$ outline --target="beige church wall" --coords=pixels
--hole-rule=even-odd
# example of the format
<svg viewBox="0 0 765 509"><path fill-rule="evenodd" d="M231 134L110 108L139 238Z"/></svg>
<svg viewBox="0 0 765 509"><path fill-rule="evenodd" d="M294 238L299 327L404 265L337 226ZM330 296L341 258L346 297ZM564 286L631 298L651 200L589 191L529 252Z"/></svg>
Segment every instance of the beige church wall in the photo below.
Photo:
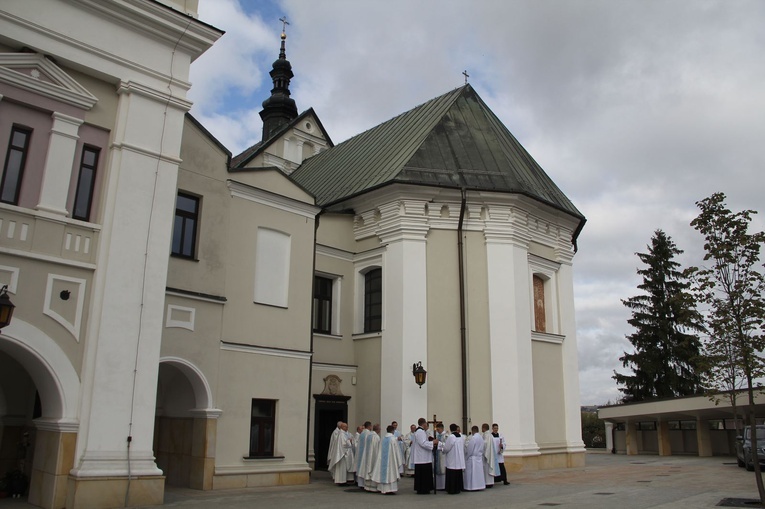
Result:
<svg viewBox="0 0 765 509"><path fill-rule="evenodd" d="M222 413L217 422L215 474L213 489L240 488L271 483L276 473L276 483L295 484L304 479L307 483L308 465L306 461L306 428L308 415L306 402L309 377L309 360L241 351L222 350L220 356L220 372L217 391L215 396ZM276 409L274 447L274 458L262 459L245 459L249 452L251 402L253 398L276 400Z"/></svg>
<svg viewBox="0 0 765 509"><path fill-rule="evenodd" d="M317 230L317 244L331 247L351 253L358 252L358 247L355 241L352 233L354 216L351 214L340 214L329 212L319 216L319 226Z"/></svg>
<svg viewBox="0 0 765 509"><path fill-rule="evenodd" d="M356 404L355 422L360 424L367 420L376 423L380 422L381 403L380 392L385 389L385 378L381 371L381 336L374 336L354 340L357 369L357 385L356 389L359 398ZM349 422L351 417L349 413Z"/></svg>
<svg viewBox="0 0 765 509"><path fill-rule="evenodd" d="M448 426L451 422L462 425L461 348L460 325L459 284L457 241L457 232L453 230L430 230L427 239L427 316L428 338L427 381L424 389L428 389L428 419L434 414ZM411 386L404 389L417 389L413 382Z"/></svg>
<svg viewBox="0 0 765 509"><path fill-rule="evenodd" d="M220 343L220 326L224 303L216 303L187 298L172 294L167 294L165 303L161 349L161 357L176 357L191 363L202 372L214 393L218 377L217 370L219 365ZM193 312L193 323L187 322Z"/></svg>
<svg viewBox="0 0 765 509"><path fill-rule="evenodd" d="M31 258L11 256L0 254L0 266L10 267L18 270L18 284L15 292L9 296L16 307L14 311L14 320L18 319L28 323L37 328L56 342L65 354L76 371L80 372L87 328L88 314L92 284L92 271L36 260ZM56 225L49 230L38 230L33 238L41 240L35 248L45 252L48 244L52 249L57 241L60 245L63 228L56 228L62 225ZM4 269L0 269L0 284L9 284L9 273ZM68 300L62 300L60 293L66 290L70 292ZM49 275L53 276L50 293L47 291ZM79 296L82 296L82 309L78 312ZM70 327L78 334L79 339L70 332ZM79 315L79 327L75 326Z"/></svg>
<svg viewBox="0 0 765 509"><path fill-rule="evenodd" d="M189 290L216 296L225 296L225 278L228 254L225 248L229 237L228 211L231 201L225 181L215 178L219 173L214 169L223 167L225 159L221 160L221 154L205 143L203 137L194 136L196 129L189 129L187 124L187 128L184 132L184 149L181 155L184 160L178 175L178 190L187 193L201 197L197 236L196 261L171 256L169 262L167 287ZM193 149L186 149L190 139L198 142Z"/></svg>
<svg viewBox="0 0 765 509"><path fill-rule="evenodd" d="M230 173L230 179L282 196L306 203L314 204L315 200L311 195L287 179L283 173L277 170L269 169L256 169L250 170L238 171Z"/></svg>
<svg viewBox="0 0 765 509"><path fill-rule="evenodd" d="M563 394L563 386L561 346L557 344L538 341L532 341L533 383L535 418L535 437L540 450L544 454L546 448L566 447L565 423L562 417L565 413Z"/></svg>
<svg viewBox="0 0 765 509"><path fill-rule="evenodd" d="M228 300L224 309L223 340L261 346L307 351L310 345L313 268L313 248L314 230L313 221L303 217L239 198L231 200L230 231L237 234L231 234L228 245L228 265L226 271L226 296ZM256 241L259 227L290 235L290 257L287 308L254 302Z"/></svg>
<svg viewBox="0 0 765 509"><path fill-rule="evenodd" d="M82 73L68 67L62 67L63 70L98 99L97 103L89 110L85 111L85 122L102 128L111 130L116 122L118 99L117 91L118 83L110 83Z"/></svg>
<svg viewBox="0 0 765 509"><path fill-rule="evenodd" d="M488 270L484 235L480 232L466 232L464 241L465 257L465 286L467 319L469 399L469 417L471 425L476 425L480 427L482 423L493 421L491 395L493 390L501 390L501 388L491 388L491 382L488 302Z"/></svg>
<svg viewBox="0 0 765 509"><path fill-rule="evenodd" d="M350 365L355 363L354 346L352 337L353 331L353 318L354 301L358 296L354 295L354 275L352 262L316 253L316 272L339 277L340 281L339 316L339 324L334 323L337 315L333 316L333 330L337 330L340 335L332 335L314 334L314 362L332 363Z"/></svg>

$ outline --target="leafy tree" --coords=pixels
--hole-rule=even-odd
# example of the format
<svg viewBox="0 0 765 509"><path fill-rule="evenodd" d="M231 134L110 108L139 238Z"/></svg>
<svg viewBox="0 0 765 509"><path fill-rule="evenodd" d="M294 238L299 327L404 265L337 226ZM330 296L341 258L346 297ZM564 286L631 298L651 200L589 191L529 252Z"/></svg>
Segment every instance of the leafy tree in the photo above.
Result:
<svg viewBox="0 0 765 509"><path fill-rule="evenodd" d="M622 301L625 306L632 310L632 317L627 321L636 331L627 337L635 349L633 353L625 353L619 359L624 367L630 367L634 374L630 375L614 372L614 378L620 386L625 402L638 401L653 398L684 396L698 393L703 389L699 367L701 345L697 333L702 330L701 319L689 290L690 283L674 258L683 252L675 244L670 237L661 230L656 230L646 253L636 253L646 267L636 272L643 277L643 282L637 287L645 293Z"/></svg>
<svg viewBox="0 0 765 509"><path fill-rule="evenodd" d="M753 381L765 375L765 362L760 354L765 348L765 277L760 262L760 249L765 243L765 232L749 233L751 218L757 211L747 210L734 213L726 207L724 193L717 193L696 203L701 212L690 224L704 236L705 261L711 263L708 268L695 269L695 292L699 301L708 307L705 321L709 335L704 343L708 368L706 380L710 388L728 391L735 414L737 381L742 380L747 396L749 425L755 430L754 399L755 391ZM755 459L754 464L761 503L765 502L765 488L760 472L759 462ZM757 436L752 432L752 450L757 451Z"/></svg>
<svg viewBox="0 0 765 509"><path fill-rule="evenodd" d="M582 439L587 448L606 448L605 431L605 426L603 421L599 419L596 412L581 411L582 435Z"/></svg>

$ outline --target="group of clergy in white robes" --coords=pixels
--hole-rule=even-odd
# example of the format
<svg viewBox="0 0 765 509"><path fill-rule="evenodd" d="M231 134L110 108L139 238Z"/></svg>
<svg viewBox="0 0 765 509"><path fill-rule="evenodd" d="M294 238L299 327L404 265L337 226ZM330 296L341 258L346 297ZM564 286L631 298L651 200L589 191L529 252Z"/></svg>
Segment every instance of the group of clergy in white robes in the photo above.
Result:
<svg viewBox="0 0 765 509"><path fill-rule="evenodd" d="M398 489L398 481L400 477L403 464L403 458L399 444L399 437L394 435L395 427L391 425L386 428L386 433L381 436L379 423L373 426L368 420L364 425L364 429L358 435L355 442L356 450L355 472L357 485L366 491L387 494L395 493Z"/></svg>
<svg viewBox="0 0 765 509"><path fill-rule="evenodd" d="M484 423L480 434L477 426L472 427L472 434L467 441L465 450L466 464L464 475L464 489L469 492L493 487L496 481L502 481L505 485L509 484L504 467L504 455L505 441L503 436L498 431L498 425L494 424L491 432L488 424Z"/></svg>

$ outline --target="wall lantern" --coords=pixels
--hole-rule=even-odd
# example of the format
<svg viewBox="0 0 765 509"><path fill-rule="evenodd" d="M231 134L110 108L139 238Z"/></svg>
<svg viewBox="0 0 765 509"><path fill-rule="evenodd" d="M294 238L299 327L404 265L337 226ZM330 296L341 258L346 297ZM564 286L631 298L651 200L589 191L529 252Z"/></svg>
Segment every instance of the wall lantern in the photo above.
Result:
<svg viewBox="0 0 765 509"><path fill-rule="evenodd" d="M423 367L421 361L413 365L413 374L416 382L420 389L425 382L427 373Z"/></svg>
<svg viewBox="0 0 765 509"><path fill-rule="evenodd" d="M7 294L7 285L3 285L0 291L0 330L10 324L15 306L10 300Z"/></svg>

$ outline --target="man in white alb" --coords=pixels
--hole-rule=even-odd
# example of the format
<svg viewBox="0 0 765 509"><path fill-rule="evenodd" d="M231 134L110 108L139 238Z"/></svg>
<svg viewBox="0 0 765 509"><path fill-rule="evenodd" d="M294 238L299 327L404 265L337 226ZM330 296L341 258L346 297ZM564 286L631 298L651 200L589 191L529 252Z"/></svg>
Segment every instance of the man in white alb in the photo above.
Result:
<svg viewBox="0 0 765 509"><path fill-rule="evenodd" d="M472 433L466 442L465 449L465 460L466 464L463 478L464 488L465 491L476 491L485 489L484 464L483 456L484 452L484 440L477 426L472 426Z"/></svg>
<svg viewBox="0 0 765 509"><path fill-rule="evenodd" d="M464 438L458 431L458 426L453 423L449 425L451 431L442 447L444 453L445 473L445 489L448 494L459 494L463 488L463 473L465 469L465 445Z"/></svg>

